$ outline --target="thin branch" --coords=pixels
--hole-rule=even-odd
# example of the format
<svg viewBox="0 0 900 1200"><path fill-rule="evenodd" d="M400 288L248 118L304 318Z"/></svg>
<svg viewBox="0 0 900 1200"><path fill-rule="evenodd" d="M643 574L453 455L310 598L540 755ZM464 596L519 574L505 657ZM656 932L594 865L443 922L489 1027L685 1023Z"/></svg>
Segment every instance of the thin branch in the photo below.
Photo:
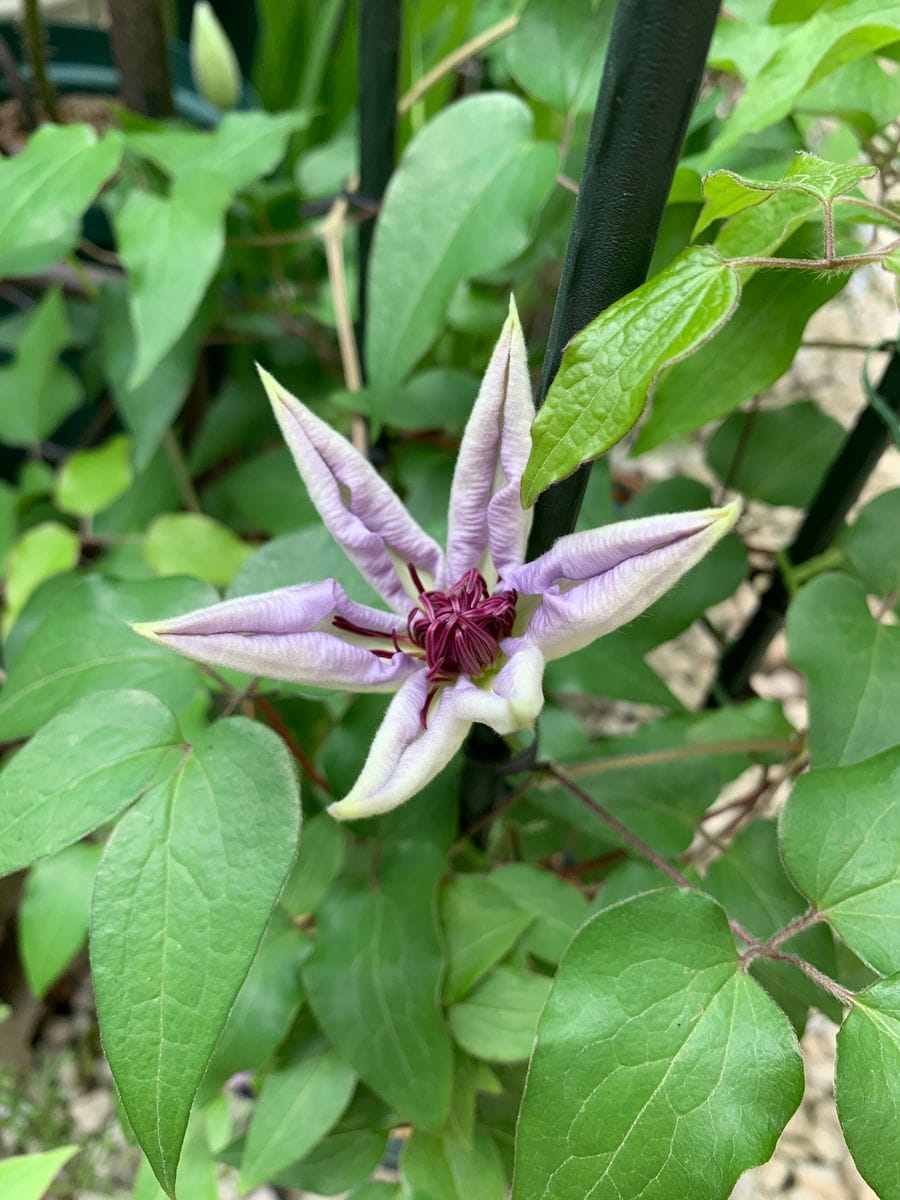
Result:
<svg viewBox="0 0 900 1200"><path fill-rule="evenodd" d="M58 123L59 117L55 90L47 72L47 48L44 28L39 8L38 0L24 0L23 11L23 21L30 63L33 77L45 118Z"/></svg>
<svg viewBox="0 0 900 1200"><path fill-rule="evenodd" d="M546 771L590 809L629 846L642 857L649 862L680 887L692 890L698 890L695 885L622 823L607 809L576 784L556 764L550 763L545 766ZM738 922L729 916L728 923L733 933L754 948L759 941Z"/></svg>
<svg viewBox="0 0 900 1200"><path fill-rule="evenodd" d="M567 776L572 779L638 766L652 765L714 755L763 752L789 752L795 749L795 743L786 739L760 738L680 746L571 764L566 769Z"/></svg>
<svg viewBox="0 0 900 1200"><path fill-rule="evenodd" d="M171 467L173 475L185 508L194 513L201 513L201 506L189 470L180 446L173 431L169 428L163 436L163 446Z"/></svg>
<svg viewBox="0 0 900 1200"><path fill-rule="evenodd" d="M398 100L397 109L399 115L405 115L432 87L462 64L515 30L519 23L520 18L517 13L498 22L467 41L450 53L427 72Z"/></svg>
<svg viewBox="0 0 900 1200"><path fill-rule="evenodd" d="M278 712L269 700L264 697L257 697L256 705L264 717L265 721L282 740L304 773L310 780L315 785L328 796L332 795L331 789L326 781L318 772L309 757L297 741Z"/></svg>
<svg viewBox="0 0 900 1200"><path fill-rule="evenodd" d="M844 196L840 197L840 204L851 204L871 211L889 220L893 223L900 223L900 213L884 205L879 204L869 200L850 196Z"/></svg>
<svg viewBox="0 0 900 1200"><path fill-rule="evenodd" d="M475 835L488 826L510 809L533 788L537 785L537 781L533 776L524 783L508 794L501 803L483 813L468 826L450 848L449 855L453 856L461 851Z"/></svg>
<svg viewBox="0 0 900 1200"><path fill-rule="evenodd" d="M834 259L835 241L834 218L833 207L830 202L824 205L823 212L824 252L826 259L830 261Z"/></svg>
<svg viewBox="0 0 900 1200"><path fill-rule="evenodd" d="M779 268L812 270L816 271L831 270L852 270L857 267L882 261L900 247L900 237L876 251L836 257L832 256L816 259L764 257L751 256L732 258L724 260L732 267L752 266L758 268Z"/></svg>
<svg viewBox="0 0 900 1200"><path fill-rule="evenodd" d="M351 392L360 391L363 385L361 367L353 325L346 280L343 240L348 204L346 197L340 196L335 201L329 213L319 225L319 232L324 244L343 371L346 387ZM368 440L365 420L357 413L351 419L351 435L354 446L364 457L368 457Z"/></svg>
<svg viewBox="0 0 900 1200"><path fill-rule="evenodd" d="M777 961L781 961L791 964L800 970L823 990L834 996L847 1006L852 1005L855 1001L854 993L833 980L800 956L775 950L763 954L764 957Z"/></svg>
<svg viewBox="0 0 900 1200"><path fill-rule="evenodd" d="M242 689L234 691L220 714L220 718L224 719L230 716L248 700L253 694L260 680L260 676L254 676Z"/></svg>
<svg viewBox="0 0 900 1200"><path fill-rule="evenodd" d="M20 71L18 63L5 37L0 36L0 69L6 82L11 96L15 97L19 105L21 121L24 129L31 132L36 126L36 116L29 89Z"/></svg>
<svg viewBox="0 0 900 1200"><path fill-rule="evenodd" d="M800 349L822 349L838 351L868 352L871 347L869 343L854 342L825 339L802 340Z"/></svg>

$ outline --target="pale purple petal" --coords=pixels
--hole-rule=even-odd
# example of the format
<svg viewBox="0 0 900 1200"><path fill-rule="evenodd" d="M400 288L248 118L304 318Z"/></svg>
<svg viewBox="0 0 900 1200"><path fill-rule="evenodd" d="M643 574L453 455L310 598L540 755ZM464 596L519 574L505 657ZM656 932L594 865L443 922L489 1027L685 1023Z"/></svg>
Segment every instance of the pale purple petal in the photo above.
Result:
<svg viewBox="0 0 900 1200"><path fill-rule="evenodd" d="M407 614L416 595L405 564L412 563L428 586L441 586L445 581L445 561L440 546L419 527L391 488L345 438L316 416L266 372L260 369L260 374L286 442L313 501L330 533L374 588L398 613Z"/></svg>
<svg viewBox="0 0 900 1200"><path fill-rule="evenodd" d="M524 638L537 644L548 661L573 652L633 619L673 586L694 565L733 527L741 511L738 501L724 507L627 521L563 537L544 555L506 576L502 588L519 590L519 611L527 610L527 596L538 597L538 603L524 631Z"/></svg>
<svg viewBox="0 0 900 1200"><path fill-rule="evenodd" d="M215 667L224 667L264 677L313 686L360 691L393 691L412 674L422 670L421 662L394 650L391 635L404 627L399 617L352 601L335 580L326 580L225 601L169 620L133 625L138 633L188 657ZM382 638L369 638L337 629L332 622L336 616L381 634ZM371 650L384 649L391 657L378 657Z"/></svg>
<svg viewBox="0 0 900 1200"><path fill-rule="evenodd" d="M405 682L391 702L374 740L362 771L350 793L342 800L329 806L328 810L336 819L349 820L371 816L391 810L413 797L444 768L463 744L472 723L453 714L451 699L453 687L444 687L431 705L428 714L427 728L423 729L421 717L430 687L423 670Z"/></svg>
<svg viewBox="0 0 900 1200"><path fill-rule="evenodd" d="M545 658L539 648L522 640L516 647L509 659L487 687L483 687L462 676L454 686L451 696L453 711L458 717L487 724L502 736L531 728L544 705L542 682ZM511 643L503 643L503 649L511 647Z"/></svg>
<svg viewBox="0 0 900 1200"><path fill-rule="evenodd" d="M530 432L534 412L524 339L515 306L511 300L510 313L495 348L463 436L452 485L449 516L448 567L450 581L460 578L468 568L477 567L492 584L497 575L503 576L522 563L533 511L521 508L520 483L530 450Z"/></svg>

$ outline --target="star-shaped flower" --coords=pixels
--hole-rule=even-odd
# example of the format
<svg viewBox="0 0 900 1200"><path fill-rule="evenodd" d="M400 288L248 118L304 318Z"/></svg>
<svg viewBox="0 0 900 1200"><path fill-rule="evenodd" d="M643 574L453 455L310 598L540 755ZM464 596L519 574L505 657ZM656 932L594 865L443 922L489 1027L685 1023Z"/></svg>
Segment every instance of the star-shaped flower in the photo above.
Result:
<svg viewBox="0 0 900 1200"><path fill-rule="evenodd" d="M390 810L414 796L443 769L463 743L473 722L482 722L503 736L532 727L543 705L542 678L545 662L577 650L633 619L669 589L729 531L737 519L739 505L631 520L565 536L531 564L524 561L531 516L520 504L520 483L529 454L534 413L523 335L512 305L463 435L451 489L447 553L422 530L390 487L350 444L263 371L261 376L277 419L311 497L333 537L388 606L388 612L355 602L333 578L230 600L170 620L134 626L139 633L200 662L296 683L354 691L395 692L361 773L350 793L328 809L338 819L360 818Z"/></svg>

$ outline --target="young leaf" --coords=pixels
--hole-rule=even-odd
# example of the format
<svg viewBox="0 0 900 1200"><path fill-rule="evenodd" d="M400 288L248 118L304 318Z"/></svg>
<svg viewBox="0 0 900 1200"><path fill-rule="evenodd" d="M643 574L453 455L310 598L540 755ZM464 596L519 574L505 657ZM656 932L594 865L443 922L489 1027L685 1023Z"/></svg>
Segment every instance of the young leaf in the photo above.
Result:
<svg viewBox="0 0 900 1200"><path fill-rule="evenodd" d="M724 170L711 172L703 180L704 207L697 221L693 234L694 238L715 220L727 217L763 202L778 191L798 191L810 196L821 204L830 203L839 196L850 191L863 179L870 178L877 173L877 168L869 165L831 163L805 152L799 152L781 180L769 182L749 179L730 171Z"/></svg>
<svg viewBox="0 0 900 1200"><path fill-rule="evenodd" d="M293 1062L272 1073L266 1078L248 1134L241 1166L240 1191L244 1193L275 1177L288 1166L300 1159L327 1134L340 1118L349 1103L356 1085L356 1075L332 1048L318 1040L306 1046Z"/></svg>
<svg viewBox="0 0 900 1200"><path fill-rule="evenodd" d="M0 159L0 276L8 277L42 271L73 250L78 237L80 218L99 188L116 169L122 152L122 136L113 130L99 140L94 130L86 125L62 125L44 124L32 135L22 152Z"/></svg>
<svg viewBox="0 0 900 1200"><path fill-rule="evenodd" d="M82 385L68 368L57 361L60 353L69 343L71 336L64 303L60 291L54 288L49 290L30 315L13 363L0 368L0 439L12 445L35 445L46 439L82 401Z"/></svg>
<svg viewBox="0 0 900 1200"><path fill-rule="evenodd" d="M549 143L532 141L533 116L525 104L514 96L497 92L470 97L450 106L427 124L407 148L391 180L378 217L370 271L365 356L371 386L387 389L400 383L436 337L453 291L461 281L502 266L525 248L531 223L552 184L557 165L557 152Z"/></svg>
<svg viewBox="0 0 900 1200"><path fill-rule="evenodd" d="M838 1113L848 1146L861 1175L883 1200L896 1200L900 1195L900 1159L896 1152L900 1131L900 975L882 980L855 997L853 1005L838 1035L835 1090Z"/></svg>
<svg viewBox="0 0 900 1200"><path fill-rule="evenodd" d="M587 5L581 0L528 0L521 13L519 23L506 45L506 65L516 80L530 96L565 112L590 112L595 102L615 6L610 0L591 0Z"/></svg>
<svg viewBox="0 0 900 1200"><path fill-rule="evenodd" d="M523 936L522 943L524 949L549 963L558 963L575 932L589 916L588 902L581 893L554 873L524 864L513 863L500 866L491 873L488 879L534 918L534 923Z"/></svg>
<svg viewBox="0 0 900 1200"><path fill-rule="evenodd" d="M435 889L443 869L443 857L427 846L389 842L380 869L377 891L350 881L333 886L318 908L316 946L302 973L310 1004L323 1030L360 1076L396 1109L402 1118L425 1128L435 1128L445 1118L451 1097L451 1045L437 1005L442 964L435 914Z"/></svg>
<svg viewBox="0 0 900 1200"><path fill-rule="evenodd" d="M801 401L780 409L758 413L738 413L727 419L711 438L706 451L707 463L718 476L738 492L774 505L807 506L845 437L844 428L811 401Z"/></svg>
<svg viewBox="0 0 900 1200"><path fill-rule="evenodd" d="M863 508L853 524L839 541L853 568L873 591L883 597L900 591L900 489L895 489L878 496Z"/></svg>
<svg viewBox="0 0 900 1200"><path fill-rule="evenodd" d="M143 384L188 328L219 265L224 248L223 218L230 200L229 188L219 176L197 170L176 179L168 199L140 189L132 191L113 219L119 251L130 282L130 312L138 349L127 386L133 390Z"/></svg>
<svg viewBox="0 0 900 1200"><path fill-rule="evenodd" d="M144 556L149 565L160 575L191 575L220 586L227 585L253 553L253 549L234 534L230 529L202 513L174 513L160 515L149 526L144 544Z"/></svg>
<svg viewBox="0 0 900 1200"><path fill-rule="evenodd" d="M860 761L897 742L896 714L900 708L900 628L875 621L868 610L865 587L853 578L830 573L813 580L801 589L788 610L787 631L791 662L807 676L810 712L809 744L813 766L832 766Z"/></svg>
<svg viewBox="0 0 900 1200"><path fill-rule="evenodd" d="M0 1163L0 1192L6 1200L41 1200L62 1167L79 1151L79 1147L73 1145L40 1153L10 1157Z"/></svg>
<svg viewBox="0 0 900 1200"><path fill-rule="evenodd" d="M900 5L894 0L846 0L823 6L801 25L786 35L775 52L751 81L724 125L722 132L707 152L708 160L714 161L752 132L762 129L786 116L808 83L821 79L837 68L877 50L900 37Z"/></svg>
<svg viewBox="0 0 900 1200"><path fill-rule="evenodd" d="M697 246L686 249L662 272L605 310L567 345L561 365L533 425L533 447L523 479L522 496L524 505L531 506L539 494L553 483L573 472L583 462L599 455L620 440L638 421L661 368L692 353L724 324L735 310L741 290L737 274L710 246Z"/></svg>
<svg viewBox="0 0 900 1200"><path fill-rule="evenodd" d="M481 977L510 950L524 930L532 923L534 916L513 901L489 879L476 875L462 875L448 881L441 894L441 917L447 949L448 962L443 991L444 1003L452 1003L462 998Z"/></svg>
<svg viewBox="0 0 900 1200"><path fill-rule="evenodd" d="M445 1136L416 1130L404 1150L401 1166L402 1176L414 1196L426 1197L430 1200L505 1200L506 1182L499 1156L488 1133L483 1128L477 1128L472 1145L464 1146Z"/></svg>
<svg viewBox="0 0 900 1200"><path fill-rule="evenodd" d="M81 841L37 863L28 873L18 914L18 937L20 954L29 989L40 998L64 971L87 940L91 894L101 847Z"/></svg>
<svg viewBox="0 0 900 1200"><path fill-rule="evenodd" d="M133 480L130 458L130 443L128 437L117 435L98 447L73 453L66 460L57 475L55 501L60 510L82 517L91 518L104 509L128 489Z"/></svg>
<svg viewBox="0 0 900 1200"><path fill-rule="evenodd" d="M4 615L4 626L6 633L31 596L44 582L75 567L80 559L81 550L79 537L73 530L54 521L46 521L34 526L21 536L13 546L9 556L6 574L6 611Z"/></svg>
<svg viewBox="0 0 900 1200"><path fill-rule="evenodd" d="M91 959L103 1045L132 1129L167 1194L174 1195L176 1172L191 1106L214 1046L251 963L296 851L300 814L298 787L291 760L281 740L273 732L240 717L217 722L198 742L172 779L156 787L118 824L105 849L96 881L91 932Z"/></svg>
<svg viewBox="0 0 900 1200"><path fill-rule="evenodd" d="M531 1052L538 1020L550 988L550 980L546 977L512 967L499 966L490 974L461 1002L449 1010L448 1019L454 1039L468 1053L486 1061L508 1063L527 1060Z"/></svg>
<svg viewBox="0 0 900 1200"><path fill-rule="evenodd" d="M900 969L900 806L896 803L900 781L900 747L896 747L856 765L813 771L797 780L781 818L780 837L783 862L794 883L829 921L856 954L883 975Z"/></svg>
<svg viewBox="0 0 900 1200"><path fill-rule="evenodd" d="M368 1090L361 1086L343 1117L334 1129L297 1163L280 1174L277 1183L306 1192L330 1196L347 1191L368 1178L384 1157L388 1132L393 1120L390 1110Z"/></svg>
<svg viewBox="0 0 900 1200"><path fill-rule="evenodd" d="M561 965L539 1025L518 1126L513 1200L553 1195L554 1200L621 1200L622 1195L657 1200L689 1195L692 1200L723 1200L743 1171L769 1158L780 1132L802 1098L803 1072L797 1043L786 1017L741 967L723 909L697 892L666 890L640 896L599 913L578 933Z"/></svg>
<svg viewBox="0 0 900 1200"><path fill-rule="evenodd" d="M0 775L0 875L5 875L69 845L113 817L142 794L161 774L165 765L174 768L181 734L173 714L148 692L124 691L99 692L85 697L53 718L8 762Z"/></svg>

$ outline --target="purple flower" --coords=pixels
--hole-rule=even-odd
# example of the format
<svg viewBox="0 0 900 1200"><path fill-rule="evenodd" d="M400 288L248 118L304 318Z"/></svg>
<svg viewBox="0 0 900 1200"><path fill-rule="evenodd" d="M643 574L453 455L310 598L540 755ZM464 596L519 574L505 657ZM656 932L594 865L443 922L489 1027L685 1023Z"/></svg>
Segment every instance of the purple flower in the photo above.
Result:
<svg viewBox="0 0 900 1200"><path fill-rule="evenodd" d="M533 563L523 562L532 514L520 507L520 482L530 452L530 428L534 415L523 335L512 305L462 439L451 491L447 553L421 529L389 486L350 444L262 371L262 380L299 471L330 533L392 611L384 611L354 602L334 579L231 600L171 620L134 626L139 633L201 662L292 682L339 689L395 692L355 787L329 810L338 819L354 819L390 810L417 794L459 750L473 722L483 722L503 736L531 727L541 710L543 663L579 649L634 618L674 585L737 521L738 505L633 520L563 537Z"/></svg>

